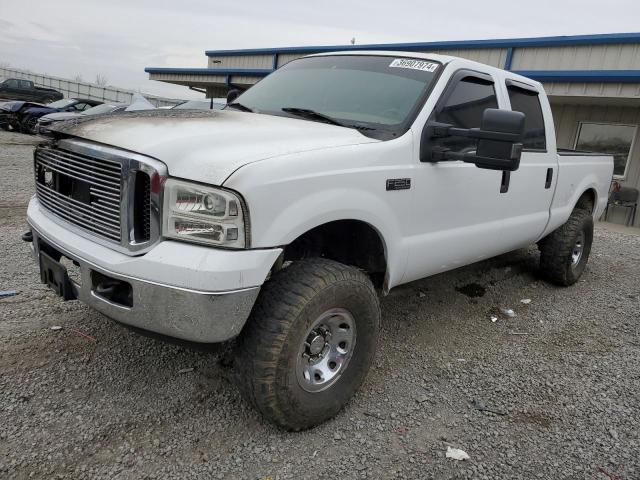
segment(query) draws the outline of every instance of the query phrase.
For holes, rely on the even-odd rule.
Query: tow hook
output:
[[[32,241],[33,243],[33,234],[31,230],[28,231],[21,235],[21,239],[25,242],[31,243]]]

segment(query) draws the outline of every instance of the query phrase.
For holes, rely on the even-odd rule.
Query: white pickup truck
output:
[[[541,84],[515,74],[463,59],[429,54],[375,51],[315,55],[292,61],[231,101],[224,111],[154,111],[75,121],[54,129],[54,139],[34,151],[36,192],[27,209],[33,247],[44,281],[65,299],[78,299],[120,323],[184,340],[211,343],[236,339],[234,363],[240,389],[266,418],[291,431],[307,428],[334,416],[362,384],[377,347],[381,315],[378,294],[408,282],[537,243],[541,252],[541,271],[554,283],[566,286],[576,282],[585,269],[593,238],[593,221],[604,210],[613,169],[612,157],[557,151],[550,106]]]

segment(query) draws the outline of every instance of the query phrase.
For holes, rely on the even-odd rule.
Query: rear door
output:
[[[22,98],[34,101],[39,99],[37,93],[34,88],[32,81],[22,80],[18,80],[18,87]]]
[[[546,96],[534,85],[508,79],[500,85],[504,90],[511,109],[526,114],[524,147],[519,168],[516,172],[504,172],[508,177],[508,184],[502,194],[509,204],[509,211],[504,220],[505,238],[509,240],[509,249],[516,249],[531,243],[541,236],[549,220],[549,211],[555,189],[558,173],[558,159],[555,146],[555,136],[551,119],[551,112]]]

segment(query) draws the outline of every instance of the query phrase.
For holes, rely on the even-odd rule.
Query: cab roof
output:
[[[308,55],[302,58],[310,57],[344,55],[344,56],[353,55],[364,55],[385,56],[407,58],[415,58],[439,62],[445,66],[454,63],[460,68],[464,68],[477,69],[481,71],[493,74],[496,78],[515,80],[530,85],[537,86],[539,90],[543,90],[542,84],[539,82],[516,73],[460,57],[430,53],[398,51],[376,50],[359,50],[355,51],[345,51],[327,52]]]

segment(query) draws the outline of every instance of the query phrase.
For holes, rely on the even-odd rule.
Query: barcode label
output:
[[[434,72],[438,68],[438,64],[426,61],[406,58],[395,58],[388,67],[395,68],[401,68],[412,69],[430,72]]]

